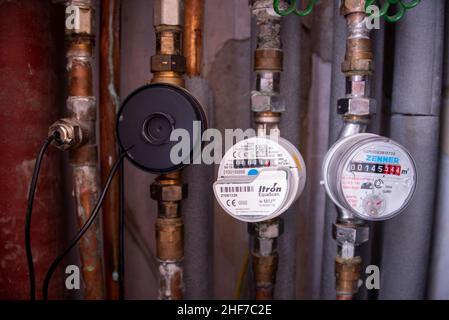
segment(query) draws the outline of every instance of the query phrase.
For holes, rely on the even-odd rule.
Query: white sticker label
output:
[[[267,216],[272,214],[281,208],[286,199],[288,192],[288,181],[287,172],[282,170],[262,170],[253,181],[236,181],[222,180],[215,183],[214,187],[216,196],[222,207],[227,209],[231,214],[238,216]]]

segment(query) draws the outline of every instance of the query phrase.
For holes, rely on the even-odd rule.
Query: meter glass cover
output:
[[[281,138],[277,142],[266,138],[254,137],[239,142],[227,151],[219,167],[218,178],[214,185],[214,191],[217,201],[226,212],[235,218],[243,221],[252,222],[262,221],[274,218],[286,210],[297,197],[304,187],[305,175],[304,161],[298,151],[287,141]]]
[[[403,210],[413,195],[416,183],[416,169],[413,160],[407,151],[399,145],[390,141],[384,139],[381,141],[374,141],[357,144],[343,161],[343,165],[340,169],[339,179],[341,195],[346,203],[356,214],[365,219],[370,220],[382,220],[390,218]]]

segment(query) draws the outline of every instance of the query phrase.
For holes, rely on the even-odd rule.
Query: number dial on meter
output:
[[[289,208],[297,198],[304,188],[306,171],[304,161],[299,152],[291,143],[281,137],[276,141],[261,137],[255,137],[239,142],[227,151],[219,167],[218,178],[213,187],[216,198],[221,207],[229,214],[237,219],[248,222],[255,222],[267,220],[276,217]]]
[[[342,139],[331,148],[326,156],[323,168],[324,185],[329,196],[339,207],[346,209],[363,219],[370,220],[384,220],[390,218],[404,210],[411,199],[416,185],[416,168],[412,158],[406,149],[399,144],[389,139],[372,134],[358,134]]]

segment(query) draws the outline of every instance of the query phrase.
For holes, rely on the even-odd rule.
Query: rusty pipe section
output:
[[[202,34],[203,22],[204,0],[185,0],[184,17],[183,46],[183,50],[186,61],[186,74],[191,77],[194,76],[198,76],[201,74],[202,52]]]
[[[367,16],[365,12],[365,0],[343,0],[341,4],[341,14],[345,17],[347,25],[347,38],[345,58],[342,64],[341,68],[346,77],[346,96],[338,101],[337,112],[342,115],[344,125],[339,137],[341,139],[354,134],[365,132],[369,123],[371,114],[375,112],[375,101],[370,98],[370,77],[373,71],[373,57],[370,30],[367,23]],[[369,228],[366,222],[355,218],[350,212],[337,207],[338,214],[337,221],[333,226],[333,236],[337,243],[337,256],[335,260],[336,292],[336,300],[351,300],[358,290],[358,284],[361,274],[362,260],[358,253],[359,246],[369,240]]]
[[[274,287],[276,280],[276,276],[278,265],[277,239],[282,234],[283,228],[282,219],[275,219],[261,222],[248,224],[248,233],[253,236],[253,244],[251,252],[252,258],[253,270],[256,289],[255,292],[255,296],[257,300],[269,300],[273,299],[274,293]]]
[[[279,124],[282,112],[285,111],[285,101],[280,94],[280,78],[283,67],[283,56],[280,32],[281,28],[281,17],[274,12],[272,0],[252,0],[251,5],[251,10],[256,22],[258,30],[257,35],[257,45],[254,54],[254,70],[256,77],[256,89],[251,94],[251,109],[258,136],[264,136],[270,134],[279,135]],[[277,240],[283,230],[281,217],[272,220],[249,224],[248,231],[253,237],[253,243],[251,251],[254,277],[256,289],[256,299],[261,300],[273,299],[279,258],[277,248]]]
[[[150,187],[151,198],[158,202],[158,217],[156,223],[156,254],[159,264],[159,300],[176,300],[183,299],[184,291],[183,270],[182,263],[184,256],[184,226],[181,211],[181,201],[187,197],[187,185],[182,182],[182,171],[159,175]],[[184,87],[185,83],[183,78],[186,68],[186,58],[182,55],[183,7],[183,0],[155,0],[153,8],[153,18],[156,37],[156,54],[151,57],[151,70],[153,74],[152,83],[167,83]]]
[[[120,76],[120,12],[121,0],[101,0],[101,7],[100,63],[100,102],[99,106],[100,120],[100,154],[101,176],[102,183],[104,184],[111,169],[113,164],[117,159],[117,150],[115,136],[111,133],[115,131],[115,125],[116,114],[120,104],[119,98]],[[119,199],[120,194],[119,185],[119,178],[117,175],[111,184],[103,204],[103,239],[106,299],[118,300],[119,298]]]
[[[151,194],[151,198],[158,201],[158,217],[156,221],[156,256],[159,263],[159,299],[166,300],[175,300],[182,299],[184,290],[182,262],[184,257],[184,226],[181,213],[181,201],[187,197],[187,185],[182,183],[181,171],[158,176],[155,181],[150,187]]]
[[[96,122],[96,100],[93,95],[92,74],[92,59],[95,39],[94,28],[95,9],[91,0],[74,0],[65,2],[66,8],[66,15],[65,31],[68,48],[66,54],[67,59],[68,87],[67,109],[68,117],[58,121],[50,127],[50,134],[55,135],[55,145],[63,150],[68,150],[73,177],[73,193],[75,200],[78,226],[81,227],[89,217],[97,201],[100,190],[100,183],[97,167]],[[85,299],[104,299],[102,255],[99,224],[95,222],[80,241],[80,258],[82,266]]]

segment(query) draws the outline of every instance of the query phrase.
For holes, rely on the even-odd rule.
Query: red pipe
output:
[[[0,130],[0,299],[29,299],[29,285],[24,243],[24,223],[27,195],[36,156],[40,146],[47,135],[49,125],[59,117],[63,103],[60,99],[61,86],[63,37],[62,29],[64,14],[60,7],[50,1],[17,0],[0,2],[0,86],[1,123]],[[58,244],[62,242],[61,221],[62,213],[61,198],[62,182],[60,172],[60,152],[50,148],[44,160],[34,204],[33,221],[31,234],[33,254],[36,269],[38,295],[47,268],[59,252]],[[52,298],[61,298],[63,292],[59,273],[59,280],[53,281],[51,289]]]

